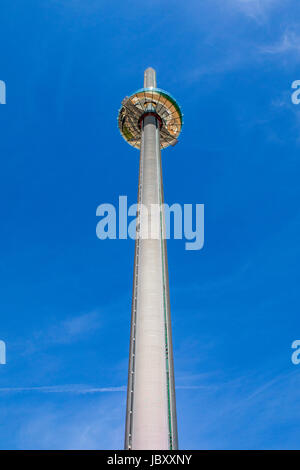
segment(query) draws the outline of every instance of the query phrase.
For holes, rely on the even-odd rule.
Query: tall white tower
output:
[[[182,113],[177,103],[169,93],[157,88],[155,70],[149,67],[144,73],[144,88],[123,100],[118,119],[121,134],[129,144],[140,149],[137,226],[135,250],[129,364],[125,440],[125,449],[178,449],[178,444],[171,325],[164,211],[163,210],[163,191],[161,157],[161,149],[171,145],[175,145],[182,126]]]

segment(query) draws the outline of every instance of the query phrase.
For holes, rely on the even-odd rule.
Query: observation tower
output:
[[[170,310],[165,221],[163,206],[163,190],[161,156],[161,150],[176,143],[182,127],[182,113],[175,99],[167,92],[156,87],[156,71],[149,67],[144,74],[144,87],[123,100],[118,117],[118,124],[122,136],[129,144],[140,150],[137,221],[135,250],[130,342],[127,399],[125,439],[125,449],[136,449],[169,450],[178,448],[176,408]],[[154,206],[159,210],[151,210]]]

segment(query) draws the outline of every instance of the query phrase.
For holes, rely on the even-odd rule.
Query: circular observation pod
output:
[[[141,145],[141,127],[143,118],[145,114],[151,114],[156,116],[160,125],[160,145],[162,150],[170,145],[175,145],[183,124],[181,109],[174,98],[170,94],[163,90],[156,88],[144,88],[137,91],[129,97],[126,97],[122,102],[122,106],[119,111],[118,118],[118,124],[120,132],[124,139],[132,146],[139,149]]]

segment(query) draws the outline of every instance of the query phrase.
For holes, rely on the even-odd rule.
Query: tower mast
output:
[[[135,249],[133,290],[126,416],[125,449],[178,449],[173,357],[169,293],[165,224],[163,206],[163,190],[161,156],[161,149],[176,143],[182,124],[182,114],[175,100],[166,92],[156,87],[156,71],[149,67],[144,73],[144,88],[124,100],[119,113],[119,126],[122,135],[130,144],[140,149],[137,227]]]

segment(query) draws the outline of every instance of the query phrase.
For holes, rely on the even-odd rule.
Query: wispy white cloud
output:
[[[96,311],[91,312],[69,318],[61,322],[60,324],[51,326],[46,333],[46,337],[45,339],[52,343],[59,343],[63,344],[72,342],[96,330],[100,327],[100,322],[99,315]]]
[[[52,345],[71,344],[88,337],[94,332],[98,330],[101,326],[101,321],[99,311],[94,311],[68,317],[56,323],[52,322],[42,329],[37,330],[33,332],[30,338],[24,340],[24,338],[20,344],[15,344],[22,349],[22,355],[31,355],[44,348]]]
[[[291,19],[282,15],[288,10],[290,0],[212,0],[209,4],[197,2],[190,11],[192,21],[198,24],[203,37],[199,50],[199,60],[195,60],[195,66],[187,72],[187,82],[194,82],[206,76],[215,77],[261,64],[267,54],[272,55],[278,60],[277,56],[294,53],[300,56],[300,37],[296,32],[299,25],[299,18]],[[203,16],[212,18],[213,26],[208,28],[202,20]],[[218,85],[218,81],[212,82],[211,86]],[[207,54],[210,49],[213,54]],[[281,22],[281,17],[286,18]],[[268,23],[268,29],[266,29],[266,23]],[[213,16],[212,11],[216,12]]]
[[[261,21],[267,18],[267,17],[272,11],[276,6],[281,5],[286,1],[284,0],[229,0],[229,5],[233,8],[237,8],[240,12],[257,21]]]
[[[93,387],[80,384],[71,384],[69,385],[47,386],[25,387],[4,387],[0,388],[0,393],[14,393],[27,392],[50,393],[68,393],[81,395],[90,394],[102,393],[119,392],[126,392],[126,386],[112,387]]]
[[[275,43],[263,46],[260,48],[260,52],[264,54],[277,55],[289,53],[297,53],[299,61],[300,59],[300,35],[299,35],[292,31],[286,31],[282,36],[279,41],[276,41]]]
[[[185,390],[180,391],[181,415],[181,448],[214,449],[237,449],[300,448],[295,431],[297,430],[297,417],[300,417],[300,403],[297,391],[299,386],[299,375],[297,370],[275,374],[266,373],[262,374],[253,373],[238,377],[234,380],[226,381],[217,381],[214,388],[204,388],[197,393],[189,393]],[[271,429],[280,429],[283,425],[290,430],[284,436],[279,433],[269,441],[268,436]]]
[[[127,388],[124,384],[123,386],[105,387],[96,387],[88,386],[80,384],[72,384],[68,385],[41,386],[31,387],[0,387],[0,393],[20,393],[25,392],[48,393],[60,393],[80,395],[93,394],[101,393],[105,393],[126,392]],[[208,386],[200,384],[201,385],[180,385],[176,386],[176,389],[207,389]]]
[[[64,449],[68,450],[75,449],[122,449],[125,421],[125,395],[112,395],[94,396],[87,399],[82,396],[77,398],[70,399],[62,406],[57,403],[44,403],[34,407],[30,407],[30,413],[27,412],[26,416],[17,432],[15,449]]]

